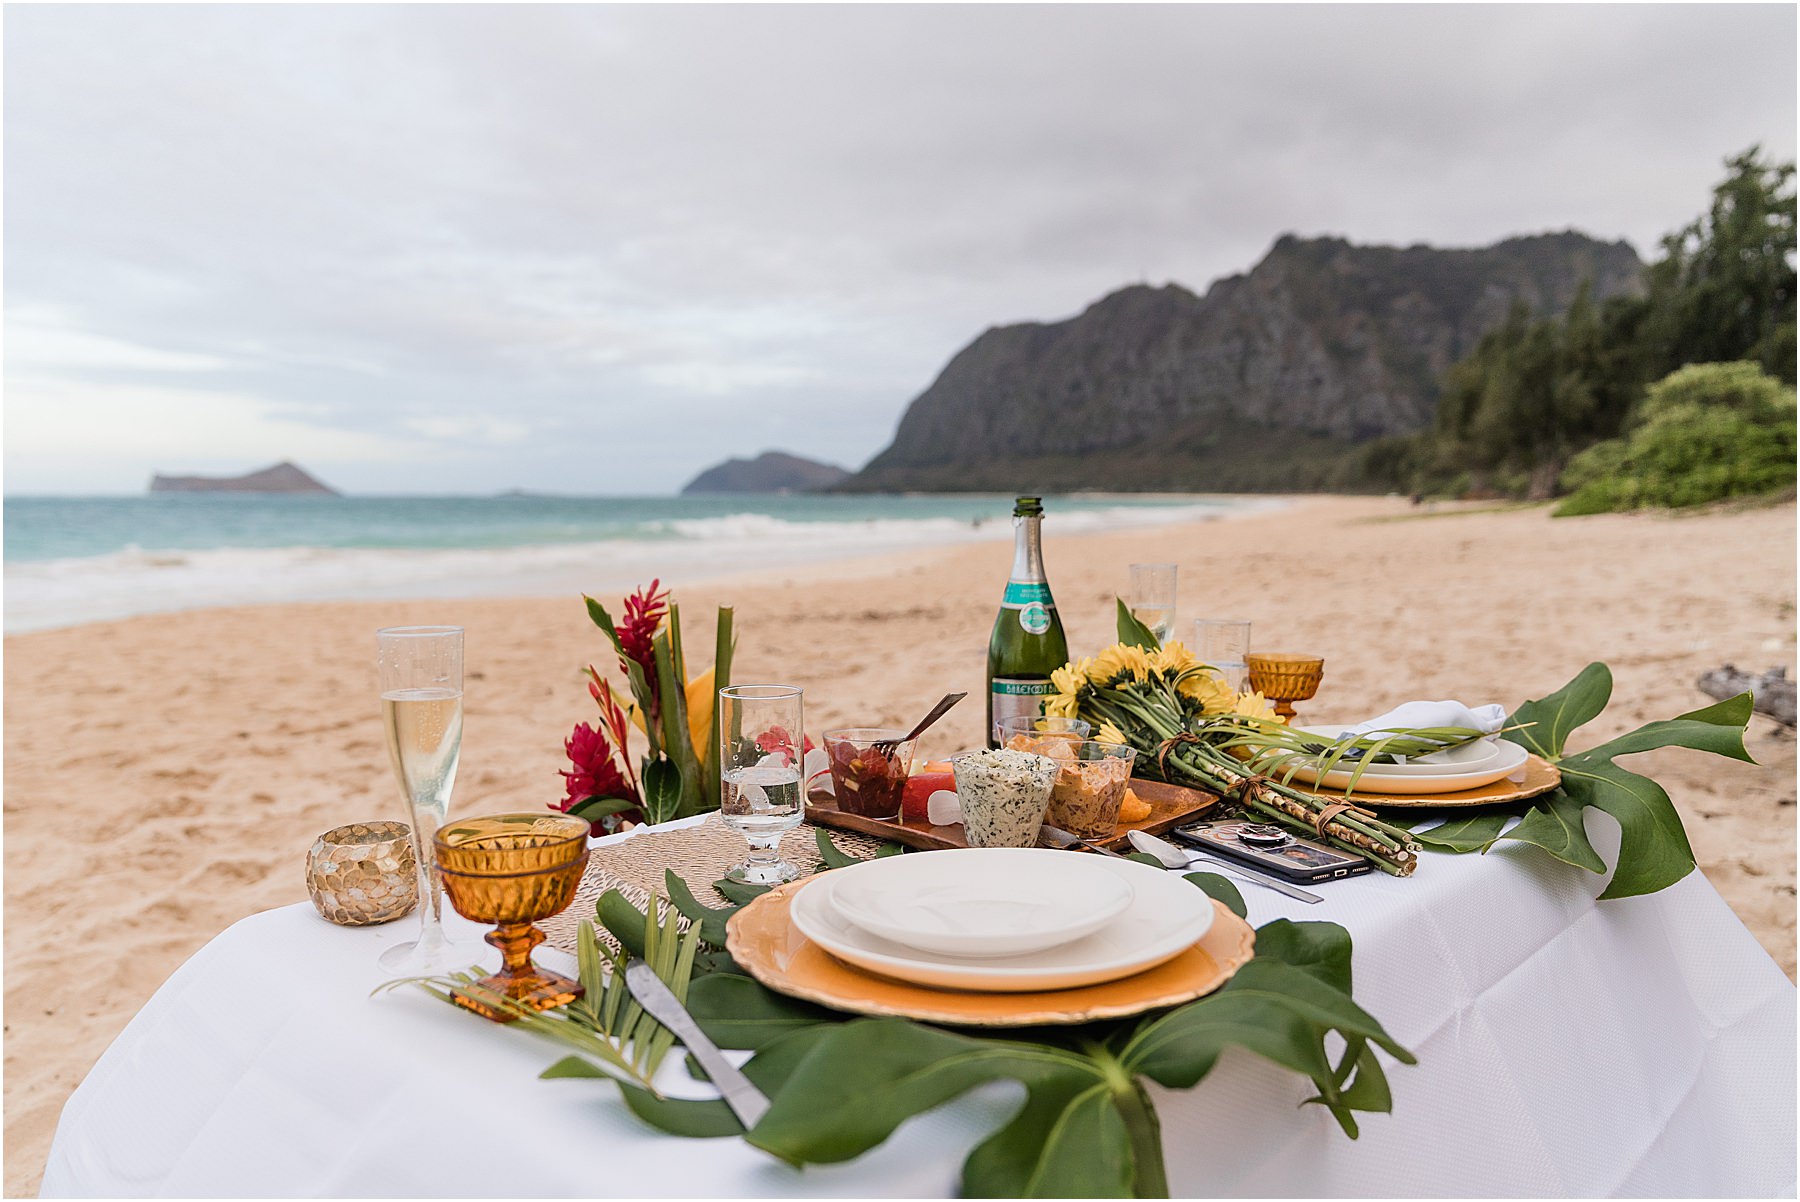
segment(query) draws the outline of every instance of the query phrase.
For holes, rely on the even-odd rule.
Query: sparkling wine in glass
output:
[[[433,838],[446,818],[458,768],[463,727],[463,629],[459,627],[395,627],[377,631],[382,709],[391,761],[408,806],[413,845],[419,876],[420,934],[416,940],[389,948],[379,960],[388,969],[419,975],[464,968],[476,957],[473,949],[446,941],[441,920],[441,892]]]
[[[774,885],[798,878],[800,869],[780,857],[779,844],[782,835],[800,825],[804,817],[802,689],[783,685],[736,685],[718,691],[718,726],[721,755],[721,815],[726,824],[744,835],[751,849],[748,859],[727,872],[727,879],[744,883]]]
[[[1127,605],[1135,617],[1155,635],[1159,643],[1167,643],[1174,629],[1177,597],[1177,564],[1130,564],[1130,581]]]

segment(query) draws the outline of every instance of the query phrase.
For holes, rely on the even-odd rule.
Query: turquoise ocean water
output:
[[[654,575],[687,579],[868,554],[904,547],[1011,537],[1010,496],[828,496],[586,497],[519,495],[483,497],[347,497],[161,493],[139,497],[7,497],[4,503],[5,629],[10,632],[165,610],[289,600],[458,595],[540,595],[628,586]],[[1049,497],[1047,533],[1074,533],[1215,516],[1242,504],[1220,498]]]

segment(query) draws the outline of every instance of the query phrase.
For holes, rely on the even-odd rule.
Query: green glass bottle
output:
[[[991,636],[988,657],[988,745],[997,746],[996,723],[1016,715],[1041,716],[1046,697],[1055,691],[1050,682],[1051,673],[1068,661],[1067,642],[1045,574],[1041,545],[1042,504],[1039,497],[1018,497],[1015,506],[1015,560]]]

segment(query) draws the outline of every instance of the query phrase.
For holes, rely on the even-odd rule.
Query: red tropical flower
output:
[[[772,726],[756,737],[757,746],[766,755],[781,752],[786,759],[792,743],[792,735],[783,726]],[[811,739],[802,733],[802,756],[806,752],[813,750],[814,745]]]
[[[651,583],[625,599],[623,617],[617,627],[621,649],[620,668],[628,673],[628,660],[641,666],[653,686],[657,677],[652,642],[667,611],[669,596],[668,589],[659,589],[660,579],[654,579]]]
[[[554,807],[565,812],[589,798],[624,798],[636,806],[640,800],[637,791],[620,770],[614,750],[603,732],[583,723],[576,725],[565,744],[565,750],[574,769],[559,772],[565,779],[567,796]],[[605,833],[602,823],[596,819],[592,824],[595,835]]]
[[[610,683],[603,678],[593,666],[589,664],[587,671],[590,678],[588,687],[591,695],[600,709],[602,726],[607,737],[618,750],[617,758],[624,766],[624,774],[631,787],[631,796],[636,796],[637,781],[628,753],[629,726],[624,712],[620,707]]]

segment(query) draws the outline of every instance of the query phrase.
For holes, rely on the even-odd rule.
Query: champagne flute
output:
[[[1129,566],[1130,580],[1127,605],[1135,617],[1155,635],[1159,643],[1167,643],[1174,629],[1177,593],[1177,564],[1137,564]]]
[[[416,940],[387,949],[380,957],[382,967],[414,976],[466,968],[477,957],[475,950],[448,941],[442,925],[440,881],[433,838],[446,817],[459,762],[463,721],[463,628],[446,626],[388,627],[377,632],[382,708],[390,757],[409,809],[411,835],[419,878],[420,933]]]
[[[743,883],[773,885],[797,879],[800,869],[780,857],[778,845],[783,834],[801,824],[805,809],[802,769],[804,739],[802,689],[783,685],[737,685],[718,690],[718,727],[721,756],[721,814],[725,823],[745,836],[751,850],[747,860],[726,872],[727,879]]]

